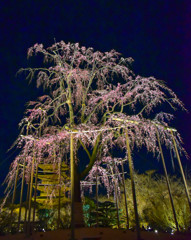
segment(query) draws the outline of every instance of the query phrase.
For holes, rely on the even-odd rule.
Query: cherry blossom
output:
[[[12,188],[15,177],[15,171],[17,164],[26,164],[26,182],[29,178],[33,159],[35,159],[35,163],[50,163],[54,165],[59,164],[60,158],[65,159],[69,159],[70,145],[69,139],[72,131],[74,138],[74,152],[76,169],[84,160],[78,151],[81,147],[86,154],[88,164],[83,170],[75,172],[79,180],[92,180],[98,172],[102,182],[108,187],[110,181],[107,176],[111,163],[115,173],[119,175],[118,180],[120,182],[120,177],[118,165],[119,159],[111,157],[116,148],[126,151],[125,129],[127,129],[129,137],[131,150],[132,152],[135,146],[139,149],[144,146],[150,152],[156,155],[159,151],[157,142],[156,129],[158,130],[162,143],[169,149],[174,151],[171,132],[167,130],[169,121],[173,118],[172,111],[178,109],[185,109],[183,104],[172,90],[167,87],[164,82],[153,77],[148,77],[136,76],[131,69],[132,58],[123,58],[121,54],[114,50],[107,52],[94,51],[94,48],[87,48],[76,43],[66,43],[63,40],[45,49],[42,44],[36,44],[28,50],[28,57],[38,54],[44,56],[45,63],[48,63],[48,67],[22,69],[18,72],[25,72],[30,81],[35,79],[38,87],[42,86],[46,91],[46,95],[41,96],[35,101],[29,102],[24,116],[20,123],[21,132],[15,144],[21,151],[14,161],[6,178],[7,186],[7,191]],[[175,135],[176,142],[180,152],[185,152],[182,146],[182,139],[176,130]],[[162,107],[166,105],[170,109],[171,113],[166,113],[162,112]],[[108,163],[106,169],[102,165],[103,161]],[[99,166],[94,165],[99,158]],[[60,154],[60,148],[62,152],[62,158]]]

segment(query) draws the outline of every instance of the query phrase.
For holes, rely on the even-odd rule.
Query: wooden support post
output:
[[[110,167],[112,176],[114,179],[114,194],[115,198],[113,199],[115,199],[116,211],[116,215],[118,227],[119,230],[120,226],[119,215],[118,200],[117,185],[114,173],[111,164]],[[114,165],[114,162],[113,163]]]
[[[60,215],[61,201],[61,165],[62,163],[61,158],[60,156],[60,161],[58,166],[59,170],[59,174],[58,178],[59,184],[59,190],[58,205],[58,216],[57,225],[57,229],[61,228],[60,227],[60,220],[61,222]]]
[[[185,176],[182,165],[179,154],[177,147],[177,146],[173,133],[172,129],[171,132],[172,137],[175,150],[176,154],[180,169],[184,185],[185,189],[185,191],[187,198],[190,210],[191,213],[191,201],[189,193],[188,187]]]
[[[129,229],[129,217],[128,210],[127,197],[125,185],[125,181],[124,170],[123,161],[121,161],[122,173],[122,178],[124,193],[125,205],[127,222],[126,227],[127,225],[127,229]]]
[[[157,128],[156,130],[157,137],[160,153],[161,157],[164,171],[165,172],[165,176],[168,190],[170,201],[173,213],[175,223],[177,231],[178,232],[179,232],[179,228],[177,219],[176,214],[176,213],[173,200],[170,184],[167,172],[165,161],[163,153],[161,144],[159,134]]]
[[[74,157],[73,153],[74,149],[73,147],[74,143],[73,139],[73,135],[74,134],[70,133],[70,170],[71,186],[71,240],[75,240],[75,228],[74,213],[75,209],[74,208]]]
[[[38,163],[36,163],[36,168],[35,183],[34,195],[34,199],[33,214],[33,227],[34,229],[35,218],[36,204],[37,189],[38,174]]]
[[[15,179],[14,187],[12,199],[11,214],[11,232],[12,230],[12,217],[14,208],[13,204],[14,205],[16,193],[17,183],[18,179],[19,167],[19,163],[17,163],[17,167]]]
[[[139,220],[137,204],[136,195],[135,184],[134,179],[134,175],[133,162],[132,160],[130,147],[129,143],[129,139],[127,129],[125,129],[126,143],[127,150],[128,156],[129,169],[130,173],[131,183],[133,199],[134,209],[136,225],[137,239],[138,240],[140,240],[141,239],[140,232]]]
[[[19,210],[18,223],[18,232],[20,227],[21,212],[22,205],[23,193],[24,187],[25,173],[25,167],[26,157],[24,160],[23,168],[22,181],[21,185],[20,200]]]
[[[98,164],[97,162],[96,176],[96,227],[100,226],[99,225],[98,220]]]
[[[31,173],[30,184],[29,199],[29,207],[28,212],[29,210],[28,214],[28,218],[27,231],[27,236],[29,236],[31,232],[31,226],[30,222],[31,218],[31,210],[32,198],[33,182],[34,170],[35,154],[33,149],[33,155],[32,166]]]
[[[114,179],[115,183],[114,181],[115,193],[115,198],[116,206],[117,214],[117,218],[118,230],[120,227],[119,212],[118,200],[118,196],[117,187],[116,179]]]
[[[24,226],[24,232],[27,233],[27,214],[29,202],[29,197],[30,183],[30,178],[29,181],[27,185],[27,191],[26,204],[25,211]]]

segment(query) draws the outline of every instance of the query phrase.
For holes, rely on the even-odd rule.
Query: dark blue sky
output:
[[[42,43],[46,46],[54,43],[54,38],[58,41],[63,40],[66,42],[77,42],[88,47],[92,47],[96,50],[105,51],[115,49],[120,52],[126,57],[132,56],[135,61],[133,65],[135,72],[145,76],[155,76],[156,78],[165,80],[168,86],[173,89],[185,104],[186,107],[190,112],[191,100],[190,94],[191,90],[191,35],[190,31],[191,27],[191,2],[182,0],[167,1],[167,0],[138,0],[131,1],[125,0],[121,1],[107,0],[79,0],[45,1],[41,0],[25,1],[21,0],[17,1],[1,0],[0,7],[0,80],[1,84],[0,91],[0,170],[1,180],[7,174],[8,168],[14,157],[7,158],[11,153],[5,153],[16,138],[19,132],[17,127],[25,109],[26,102],[37,97],[39,92],[34,85],[28,85],[23,76],[16,77],[15,75],[19,68],[28,66],[31,62],[27,60],[26,55],[27,49],[37,42]],[[189,154],[191,154],[191,148],[190,144],[191,134],[191,113],[177,112],[174,124],[181,134],[185,143],[185,147]]]

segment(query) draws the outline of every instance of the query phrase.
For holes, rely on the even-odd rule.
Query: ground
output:
[[[75,230],[75,239],[78,240],[132,240],[136,240],[136,232],[134,232],[130,230],[126,231],[122,230],[105,228],[79,228]],[[70,238],[70,231],[69,229],[67,230],[61,230],[46,232],[37,232],[33,233],[30,237],[27,237],[23,234],[8,235],[4,236],[0,236],[0,240],[54,240],[69,240]],[[141,238],[144,240],[187,240],[191,239],[191,233],[183,234],[177,234],[171,235],[167,233],[160,233],[148,232],[144,231],[146,232],[141,232]]]

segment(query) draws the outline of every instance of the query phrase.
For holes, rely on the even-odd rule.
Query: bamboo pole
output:
[[[28,217],[27,232],[28,237],[30,234],[31,228],[30,224],[31,226],[30,222],[31,218],[30,220],[31,216],[31,211],[32,197],[33,183],[34,167],[35,156],[34,149],[33,150],[33,155],[32,166],[31,173],[30,184],[29,199],[29,207],[28,211],[29,209]]]
[[[96,227],[98,227],[99,226],[98,221],[98,162],[97,164],[96,179]]]
[[[60,212],[61,198],[61,156],[60,158],[59,167],[58,165],[59,169],[59,180],[58,178],[59,182],[59,191],[58,206],[58,216],[57,229],[59,229],[60,225]]]
[[[121,161],[122,173],[122,179],[124,192],[125,202],[126,215],[127,221],[127,226],[126,224],[128,230],[129,228],[129,217],[128,210],[127,197],[125,185],[125,181],[124,170],[123,161]]]
[[[27,191],[26,204],[25,211],[24,226],[24,231],[26,234],[27,228],[27,214],[29,201],[29,197],[30,183],[30,178],[29,181],[27,185]]]
[[[116,179],[114,175],[113,169],[112,168],[110,164],[110,166],[111,172],[114,179],[114,196],[116,208],[116,215],[118,227],[118,230],[120,228],[119,213],[118,203],[117,188]]]
[[[34,200],[33,215],[33,228],[34,226],[35,218],[36,204],[37,189],[37,185],[38,175],[38,163],[36,163],[36,167],[35,182],[34,196]]]
[[[27,184],[27,192],[26,201],[25,212],[24,223],[23,228],[26,235],[27,227],[27,211],[29,200],[29,193],[30,179],[30,175],[29,177],[29,182]],[[26,136],[28,137],[29,132],[29,128],[30,124],[29,121],[27,125],[27,129]],[[26,159],[25,160],[26,162]]]
[[[189,193],[188,187],[185,176],[182,165],[179,154],[176,143],[172,130],[171,132],[172,138],[176,154],[180,169],[184,185],[185,189],[185,191],[187,198],[190,210],[191,213],[191,201]]]
[[[18,232],[20,227],[21,212],[22,203],[23,195],[24,186],[24,182],[25,178],[24,180],[25,174],[25,167],[26,157],[24,160],[23,168],[22,181],[21,186],[20,201],[19,209],[18,224]]]
[[[74,148],[73,147],[74,143],[73,138],[73,133],[71,133],[70,136],[70,169],[71,185],[71,240],[75,240],[75,228],[74,211],[75,211],[74,206],[74,157],[73,152]]]
[[[120,228],[120,224],[119,215],[119,210],[118,201],[118,197],[117,188],[116,179],[114,179],[115,184],[114,182],[115,186],[115,198],[116,204],[117,216],[118,230]]]
[[[16,191],[18,178],[19,168],[19,163],[17,163],[17,167],[15,179],[14,187],[12,199],[11,214],[11,232],[12,230],[12,218],[14,207],[13,205],[15,201]]]
[[[135,185],[134,178],[133,162],[132,160],[130,147],[129,143],[129,139],[127,129],[125,129],[126,143],[128,155],[128,159],[129,167],[131,182],[132,191],[134,207],[135,219],[136,223],[137,239],[139,240],[141,239],[140,232],[139,220],[137,204],[136,195]]]
[[[34,194],[34,198],[33,213],[32,227],[32,231],[34,229],[35,217],[36,207],[36,203],[37,189],[38,174],[38,162],[36,161],[35,160],[36,164],[36,170],[35,179]],[[39,133],[38,134],[40,139],[41,135],[41,126],[39,129]],[[42,122],[42,115],[40,118],[40,126]]]
[[[170,201],[173,213],[175,223],[177,231],[178,233],[179,231],[179,227],[176,215],[176,213],[173,200],[170,184],[167,172],[165,161],[162,148],[159,135],[157,128],[156,130],[157,137],[160,153],[161,157],[164,171],[167,185]]]

